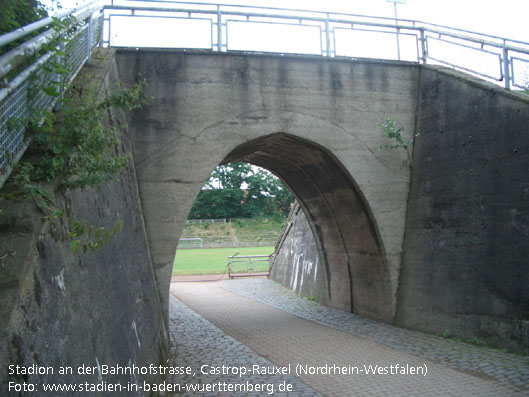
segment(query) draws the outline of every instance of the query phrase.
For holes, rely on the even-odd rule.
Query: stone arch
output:
[[[302,206],[311,226],[325,270],[324,289],[327,293],[325,304],[344,310],[353,312],[388,322],[392,322],[391,288],[387,262],[382,241],[379,236],[367,203],[353,179],[337,158],[327,149],[309,140],[284,133],[276,133],[249,141],[238,146],[223,159],[222,163],[244,161],[268,169],[283,179],[293,192]]]

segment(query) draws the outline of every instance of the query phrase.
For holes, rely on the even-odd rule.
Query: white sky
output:
[[[398,18],[421,20],[425,22],[435,23],[452,27],[470,30],[504,37],[529,42],[529,0],[406,0],[406,4],[397,4]],[[271,7],[303,9],[309,9],[389,17],[394,17],[394,5],[384,0],[246,0],[209,1],[204,0],[203,3],[214,3],[244,5],[255,5]],[[79,0],[59,0],[66,9],[84,1]],[[43,0],[44,3],[52,0]]]

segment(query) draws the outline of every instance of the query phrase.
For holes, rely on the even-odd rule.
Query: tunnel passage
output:
[[[381,244],[364,199],[358,190],[352,178],[336,158],[324,148],[307,140],[282,133],[277,133],[250,141],[237,147],[224,159],[223,163],[243,161],[268,169],[283,179],[293,192],[305,211],[318,247],[320,257],[325,268],[324,275],[325,279],[320,282],[327,298],[325,304],[387,322],[392,322],[391,297],[391,290],[387,265]]]

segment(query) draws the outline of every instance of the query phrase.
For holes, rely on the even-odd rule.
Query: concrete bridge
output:
[[[241,160],[270,169],[284,180],[300,201],[316,244],[320,262],[311,274],[316,298],[325,305],[403,327],[440,334],[446,329],[463,338],[479,337],[499,341],[503,346],[527,348],[529,343],[528,244],[529,207],[528,98],[522,94],[511,92],[444,68],[413,63],[244,54],[137,50],[105,51],[96,54],[79,79],[79,85],[91,80],[103,92],[119,81],[126,86],[145,78],[147,95],[154,97],[152,104],[126,115],[112,113],[109,122],[122,129],[122,152],[131,154],[133,162],[117,182],[101,191],[65,194],[75,215],[107,226],[122,218],[125,223],[124,231],[94,255],[75,254],[57,238],[55,228],[42,220],[32,203],[10,204],[0,221],[3,228],[1,245],[7,265],[2,267],[3,334],[8,342],[0,348],[2,363],[59,365],[69,356],[74,364],[116,362],[142,365],[163,360],[168,341],[166,324],[172,263],[181,228],[202,185],[216,165]],[[380,149],[385,142],[379,125],[390,117],[403,126],[406,140],[420,133],[408,155],[402,149]],[[90,328],[102,331],[87,335]]]
[[[179,234],[194,200],[213,169],[221,163],[243,161],[269,169],[282,178],[292,190],[306,212],[321,253],[323,270],[321,283],[326,285],[323,302],[331,306],[389,322],[394,319],[411,169],[405,150],[379,149],[380,144],[386,143],[379,125],[391,117],[405,127],[405,138],[409,140],[414,132],[420,71],[416,64],[369,62],[330,61],[321,58],[258,56],[223,54],[192,54],[142,51],[138,52],[119,52],[116,58],[121,81],[128,86],[141,78],[147,81],[146,95],[154,97],[152,105],[134,113],[130,121],[134,159],[151,252],[165,302]]]
[[[435,332],[456,328],[459,332],[503,333],[502,339],[519,337],[527,341],[528,324],[524,314],[515,321],[514,306],[526,313],[529,296],[520,282],[528,282],[523,245],[515,241],[527,241],[527,182],[522,182],[527,160],[521,153],[527,152],[528,99],[450,70],[412,63],[233,54],[156,52],[144,51],[119,51],[116,56],[120,79],[126,86],[144,78],[147,82],[147,95],[155,97],[151,105],[129,116],[134,160],[152,257],[162,298],[166,302],[175,248],[184,222],[198,192],[215,165],[242,160],[268,169],[280,176],[293,191],[305,212],[320,257],[313,294],[324,304],[382,321]],[[389,116],[404,127],[405,140],[419,134],[410,162],[404,149],[380,149],[385,142],[380,126]]]

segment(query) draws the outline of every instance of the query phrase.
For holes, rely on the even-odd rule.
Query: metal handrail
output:
[[[139,17],[138,11],[149,12],[187,14],[187,19],[200,19],[206,17],[211,18],[211,35],[212,39],[211,51],[229,51],[227,35],[222,32],[223,27],[227,27],[228,22],[238,22],[261,23],[250,18],[265,18],[277,20],[280,24],[285,20],[292,21],[297,20],[300,26],[321,26],[325,36],[320,49],[320,55],[331,57],[336,56],[336,44],[334,36],[335,28],[344,29],[343,25],[349,25],[353,31],[360,26],[369,29],[382,29],[373,33],[392,33],[415,35],[420,46],[417,50],[417,62],[427,63],[429,60],[469,72],[490,80],[503,81],[506,88],[510,89],[514,82],[509,52],[524,56],[523,60],[529,65],[529,43],[487,34],[483,34],[421,21],[402,19],[396,21],[391,18],[333,12],[275,8],[246,5],[218,4],[191,2],[148,0],[139,2],[129,1],[125,4],[117,0],[111,0],[110,4],[104,6],[106,20],[108,27],[108,38],[103,40],[106,45],[110,45],[110,21],[113,17]],[[485,47],[494,49],[502,60],[498,69],[498,77],[477,71],[459,64],[446,61],[436,56],[430,56],[428,52],[428,40],[441,37],[454,39],[474,46],[471,50],[486,52]],[[154,15],[142,14],[140,17],[169,18],[169,15]],[[245,17],[245,21],[230,18]],[[115,16],[111,12],[121,12]],[[523,87],[518,84],[513,84],[519,88]],[[463,44],[451,43],[456,46]],[[123,14],[127,10],[130,14]],[[216,43],[212,40],[216,37]]]
[[[39,52],[41,48],[61,35],[61,33],[53,29],[49,29],[33,38],[23,43],[19,46],[0,57],[0,76],[5,76],[14,69],[25,61],[29,57]],[[0,46],[5,45],[24,37],[38,30],[43,27],[50,25],[54,20],[50,17],[43,20],[47,23],[34,22],[36,23],[29,25],[27,29],[23,28],[18,29],[12,33],[17,33],[13,35],[8,42],[3,35],[0,39],[4,38],[0,43]],[[102,9],[101,0],[96,0],[90,3],[95,3],[100,4],[90,7],[81,7],[78,9],[72,10],[65,14],[65,17],[74,17],[76,22],[71,25],[77,24],[85,20],[95,12]],[[4,36],[10,36],[10,32]]]
[[[80,26],[73,34],[69,33],[66,28],[63,32],[57,32],[53,29],[49,29],[35,37],[31,38],[12,50],[0,56],[0,77],[2,81],[0,88],[0,188],[10,174],[12,164],[19,160],[29,143],[24,134],[24,123],[34,110],[38,112],[51,109],[56,102],[56,98],[45,94],[39,90],[30,89],[42,84],[47,80],[71,82],[85,63],[90,58],[92,49],[97,42],[99,33],[102,29],[102,14],[103,6],[100,0],[95,0],[77,8],[58,14],[61,18],[73,17],[72,24]],[[0,45],[3,46],[25,37],[39,30],[53,22],[53,18],[49,17],[9,33],[0,37]],[[41,54],[42,47],[62,35],[69,37],[68,43],[62,43],[58,45],[59,52],[67,55],[58,55],[51,52]],[[53,72],[45,73],[44,69],[49,62],[57,62],[61,57],[66,63],[68,70],[63,76]],[[32,56],[39,57],[34,62],[22,70],[22,66]],[[21,69],[10,81],[7,77],[9,72],[14,72],[19,68]],[[94,17],[98,12],[100,17]]]
[[[247,273],[250,275],[256,270],[252,266],[253,263],[258,262],[268,262],[270,270],[270,260],[274,253],[267,255],[253,255],[239,256],[238,253],[228,257],[228,265],[227,263],[228,277],[230,278],[234,278],[232,264],[237,263],[246,263],[246,272],[237,272],[240,273]]]
[[[63,11],[54,15],[53,17],[47,17],[0,36],[0,47],[1,47],[22,38],[51,24],[56,19],[62,19],[69,16],[78,14],[81,12],[85,13],[91,9],[101,9],[103,5],[102,0],[94,0],[72,9]]]

